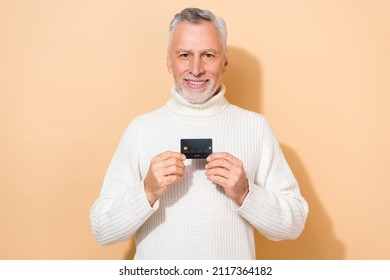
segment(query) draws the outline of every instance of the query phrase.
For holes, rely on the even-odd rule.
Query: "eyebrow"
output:
[[[183,49],[178,49],[174,52],[177,54],[185,52],[186,53],[192,53],[192,51],[191,50]]]
[[[183,49],[177,49],[175,52],[176,54],[181,53],[191,53],[195,52],[193,50]],[[206,50],[201,50],[200,53],[209,53],[207,52],[215,53],[215,54],[219,52],[215,49],[204,49]]]

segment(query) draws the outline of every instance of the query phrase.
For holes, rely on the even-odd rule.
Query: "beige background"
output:
[[[263,114],[268,118],[307,199],[311,210],[305,231],[298,240],[273,243],[256,234],[258,259],[390,259],[390,109],[390,1],[340,1],[336,0],[320,1],[287,0],[271,1],[201,1],[37,0],[0,0],[0,259],[116,259],[131,258],[133,253],[132,241],[102,248],[95,241],[90,231],[89,210],[99,191],[107,167],[125,127],[136,115],[153,110],[163,105],[169,97],[172,80],[165,66],[168,24],[174,14],[189,5],[210,9],[228,21],[230,70],[224,78],[230,102]]]

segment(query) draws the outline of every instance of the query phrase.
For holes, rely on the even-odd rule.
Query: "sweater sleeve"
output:
[[[99,243],[103,245],[108,245],[129,239],[136,231],[155,211],[159,205],[158,201],[151,207],[148,202],[144,188],[143,180],[141,178],[139,168],[139,159],[137,123],[134,120],[128,127],[122,137],[118,147],[108,168],[99,197],[93,205],[90,214],[91,225],[93,234]]]
[[[263,117],[261,138],[260,159],[259,169],[254,182],[249,182],[249,192],[244,202],[240,208],[236,207],[236,211],[253,225],[258,231],[269,239],[274,241],[297,238],[303,230],[308,213],[308,205],[304,198],[301,196],[299,186],[290,169],[284,157],[278,142],[265,118]]]

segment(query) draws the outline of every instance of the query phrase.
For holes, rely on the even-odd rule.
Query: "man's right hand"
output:
[[[183,161],[187,158],[182,154],[177,152],[167,151],[152,158],[149,169],[144,181],[144,186],[147,197],[151,207],[154,203],[154,202],[164,195],[167,191],[169,186],[174,183],[180,180],[184,174],[185,165]]]

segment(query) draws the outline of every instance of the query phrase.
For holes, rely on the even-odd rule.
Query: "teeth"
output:
[[[200,85],[205,83],[205,81],[187,81],[190,83],[194,85]]]

